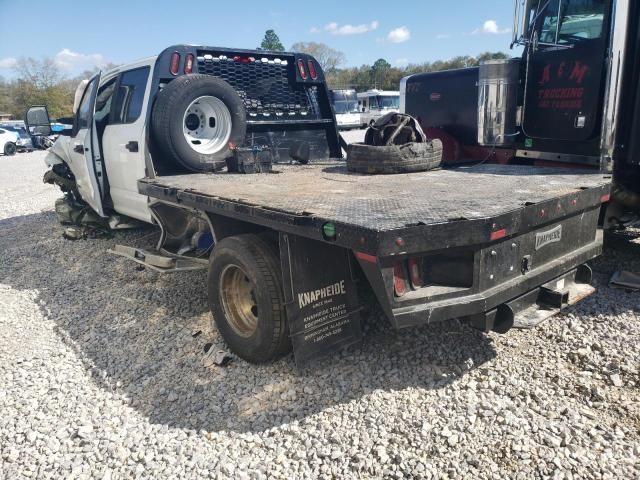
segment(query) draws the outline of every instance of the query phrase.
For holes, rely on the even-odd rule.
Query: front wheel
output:
[[[8,156],[12,156],[16,154],[17,148],[14,142],[7,142],[4,147],[4,155]]]
[[[291,347],[284,303],[280,263],[274,247],[260,236],[252,234],[245,234],[225,238],[215,246],[211,260],[208,278],[208,297],[215,324],[224,340],[235,354],[251,363],[262,363],[271,361],[289,352]]]

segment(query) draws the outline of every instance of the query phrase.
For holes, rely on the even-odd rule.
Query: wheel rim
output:
[[[236,334],[246,338],[252,336],[257,329],[258,323],[258,308],[256,298],[256,290],[255,285],[249,278],[241,267],[232,264],[225,267],[221,274],[220,289],[220,296],[222,305],[227,321]]]
[[[198,153],[207,155],[216,153],[225,148],[230,138],[232,123],[231,114],[228,108],[219,98],[211,96],[201,96],[191,102],[184,113],[182,123],[185,140],[192,149]]]
[[[5,153],[8,155],[12,155],[15,153],[16,149],[16,147],[12,144],[10,143],[6,145],[5,149]]]

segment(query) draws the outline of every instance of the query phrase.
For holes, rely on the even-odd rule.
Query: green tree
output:
[[[284,51],[285,49],[278,36],[273,29],[267,30],[259,48],[263,50],[274,51]]]
[[[371,70],[371,76],[374,88],[382,88],[385,83],[388,73],[391,68],[391,64],[384,59],[380,58],[372,65]]]

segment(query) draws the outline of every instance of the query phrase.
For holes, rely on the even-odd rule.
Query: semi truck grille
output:
[[[197,59],[198,73],[213,75],[223,79],[233,86],[243,101],[249,121],[279,121],[306,119],[313,120],[319,119],[318,90],[316,86],[307,86],[295,81],[295,67],[293,57],[284,58],[271,55],[261,57],[244,55],[222,54],[206,51],[198,51]]]

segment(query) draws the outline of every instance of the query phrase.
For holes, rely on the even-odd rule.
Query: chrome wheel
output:
[[[185,139],[191,148],[198,153],[208,155],[216,153],[226,147],[231,134],[232,124],[231,114],[228,108],[219,98],[212,96],[201,96],[192,101],[187,108],[183,116],[183,132]]]
[[[256,297],[256,289],[255,285],[249,278],[241,267],[232,264],[226,266],[222,272],[220,278],[220,296],[221,302],[227,321],[236,334],[246,338],[252,336],[257,329],[258,323],[258,309]]]

